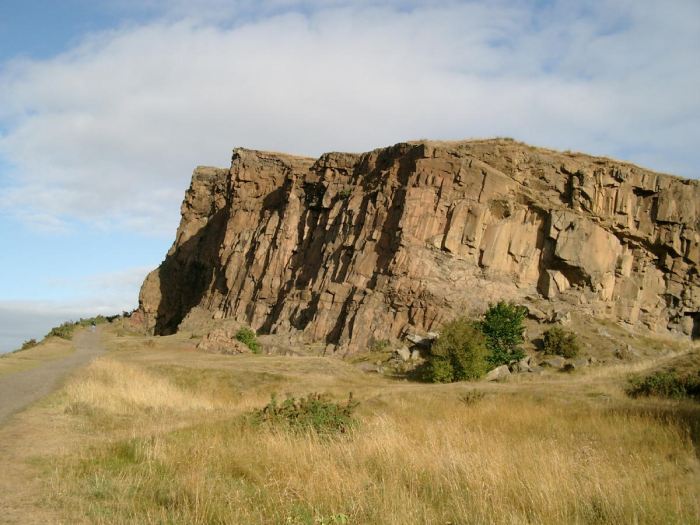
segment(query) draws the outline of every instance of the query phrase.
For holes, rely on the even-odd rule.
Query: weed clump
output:
[[[486,338],[477,324],[466,318],[459,318],[444,325],[441,335],[431,348],[431,355],[426,370],[426,379],[432,382],[445,383],[457,381],[478,379],[486,372],[488,351]]]
[[[675,370],[669,370],[667,371],[658,371],[646,376],[634,376],[630,378],[628,387],[626,391],[629,396],[635,398],[645,396],[655,396],[675,399],[690,398],[700,399],[700,373],[681,375]]]
[[[281,404],[273,393],[269,403],[263,408],[253,412],[252,419],[257,424],[299,432],[306,432],[311,431],[323,435],[328,435],[348,432],[357,424],[353,414],[359,403],[353,399],[352,393],[349,394],[348,400],[344,403],[333,402],[327,395],[316,393],[312,393],[298,398],[289,395]]]
[[[574,358],[579,354],[580,348],[575,334],[564,329],[556,326],[545,331],[543,335],[544,347],[544,352],[547,354],[558,355],[567,358]]]
[[[481,401],[485,398],[485,392],[476,390],[470,390],[472,391],[467,391],[459,395],[458,398],[460,402],[467,406],[471,406],[476,404]]]
[[[261,346],[258,340],[257,340],[255,331],[254,331],[247,327],[243,327],[237,331],[235,335],[235,339],[244,344],[254,353],[258,355],[261,351]]]

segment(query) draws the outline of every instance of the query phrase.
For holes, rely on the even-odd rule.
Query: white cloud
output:
[[[99,299],[92,302],[13,301],[0,301],[0,354],[14,350],[20,347],[23,341],[33,338],[39,340],[50,331],[50,329],[66,321],[92,317],[98,315],[113,315],[132,308],[118,308]]]
[[[0,353],[11,351],[19,347],[22,342],[30,338],[40,339],[53,327],[65,321],[102,315],[112,315],[131,310],[137,306],[138,291],[146,275],[152,268],[138,267],[114,272],[101,273],[73,279],[65,278],[47,280],[44,286],[54,292],[69,291],[71,300],[28,300],[20,301],[0,300]]]
[[[77,278],[47,278],[44,285],[55,290],[70,289],[73,296],[82,296],[88,298],[88,304],[94,304],[104,307],[120,309],[127,309],[126,305],[132,302],[134,297],[137,297],[138,291],[145,277],[154,268],[148,267],[135,267],[122,270],[88,275]]]
[[[536,10],[529,2],[268,1],[223,3],[211,0],[192,11],[186,2],[169,2],[165,16],[153,22],[89,36],[77,47],[50,60],[14,62],[0,70],[0,129],[0,155],[13,164],[14,183],[0,192],[0,208],[28,221],[59,229],[64,219],[88,221],[109,228],[127,228],[173,234],[180,202],[192,168],[198,164],[228,165],[231,147],[240,146],[312,154],[330,150],[365,150],[411,138],[455,138],[507,135],[536,144],[628,158],[657,169],[697,177],[700,126],[700,7],[696,2],[679,0],[671,7],[650,1],[560,2]],[[163,10],[163,2],[152,0],[149,7]],[[226,24],[214,22],[216,12]]]

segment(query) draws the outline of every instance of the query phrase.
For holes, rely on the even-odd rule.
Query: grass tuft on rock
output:
[[[253,353],[258,354],[261,352],[261,345],[257,339],[255,331],[246,327],[242,327],[244,328],[239,329],[235,335],[235,339],[246,345]]]

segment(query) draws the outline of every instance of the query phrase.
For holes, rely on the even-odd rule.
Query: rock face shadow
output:
[[[159,284],[161,297],[153,330],[155,335],[169,335],[175,333],[185,316],[196,306],[200,305],[210,289],[212,283],[216,281],[215,276],[219,267],[217,263],[217,254],[226,230],[225,225],[228,219],[229,211],[225,208],[216,212],[207,223],[195,234],[183,243],[175,246],[158,269]]]

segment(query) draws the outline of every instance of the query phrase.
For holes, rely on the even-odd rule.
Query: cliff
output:
[[[398,338],[410,331],[431,331],[458,314],[483,310],[489,302],[507,298],[527,305],[541,319],[570,309],[662,332],[669,331],[700,336],[700,184],[608,159],[534,148],[507,139],[448,143],[432,142],[404,143],[362,154],[329,153],[314,159],[236,148],[230,169],[196,168],[182,207],[182,218],[174,243],[160,267],[147,276],[140,294],[139,318],[156,334],[172,334],[192,309],[209,312],[213,318],[234,318],[264,333],[294,333],[350,351],[365,347],[376,339]]]

